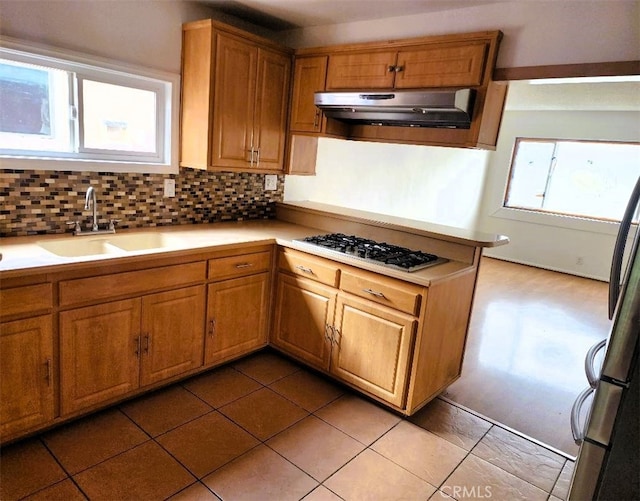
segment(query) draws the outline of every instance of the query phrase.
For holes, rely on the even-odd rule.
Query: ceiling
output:
[[[513,0],[199,0],[199,2],[222,12],[274,31],[281,31],[304,27],[335,24],[418,14],[454,9]]]

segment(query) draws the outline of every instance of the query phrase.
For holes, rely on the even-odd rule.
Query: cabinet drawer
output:
[[[61,281],[59,285],[59,301],[61,307],[77,304],[131,295],[137,295],[162,289],[186,285],[205,280],[206,276],[206,261],[192,263],[160,267],[136,271],[112,274],[65,281]]]
[[[241,276],[249,275],[270,270],[271,256],[269,251],[212,259],[208,261],[208,279],[223,279]]]
[[[328,260],[314,257],[304,253],[288,250],[280,250],[278,265],[281,270],[318,281],[327,285],[334,287],[338,286],[339,271],[338,267]]]
[[[0,290],[0,296],[1,314],[2,318],[16,316],[24,314],[44,311],[52,308],[52,287],[51,283],[40,284]]]
[[[349,270],[342,270],[340,282],[340,289],[344,291],[413,315],[418,315],[423,288],[422,287],[379,275],[371,274]]]

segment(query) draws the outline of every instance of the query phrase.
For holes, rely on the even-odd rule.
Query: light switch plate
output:
[[[265,175],[265,191],[272,191],[277,189],[277,175]]]
[[[174,179],[166,178],[168,179],[164,179],[164,197],[175,197],[175,181]]]

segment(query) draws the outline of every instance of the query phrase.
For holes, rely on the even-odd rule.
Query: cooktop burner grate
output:
[[[409,272],[412,272],[449,261],[435,255],[402,247],[395,245],[340,233],[311,236],[296,241],[318,246],[331,251],[346,254],[353,257]]]

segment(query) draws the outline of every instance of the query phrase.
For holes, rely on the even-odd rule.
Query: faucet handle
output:
[[[114,231],[115,233],[115,225],[122,221],[119,219],[110,219],[109,222],[109,228],[108,226],[109,231]]]
[[[66,222],[66,225],[69,226],[73,226],[74,228],[74,234],[78,234],[81,233],[82,230],[81,229],[80,222],[76,220],[77,221],[72,221]]]

